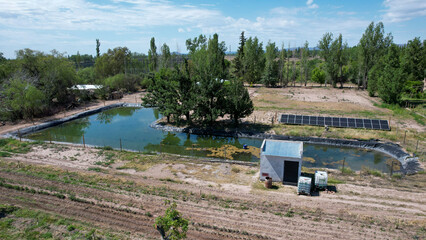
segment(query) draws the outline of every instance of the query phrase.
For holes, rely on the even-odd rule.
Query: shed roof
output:
[[[93,90],[100,89],[104,86],[100,85],[92,85],[86,84],[88,85],[75,85],[70,88],[73,90]]]
[[[295,158],[302,158],[303,154],[303,142],[292,141],[272,140],[266,140],[266,138],[263,142],[261,150],[261,154],[264,155],[277,156]]]

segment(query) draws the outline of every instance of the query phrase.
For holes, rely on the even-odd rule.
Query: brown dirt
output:
[[[100,167],[93,163],[100,159],[97,149],[84,149],[74,146],[48,145],[43,148],[37,147],[29,154],[18,154],[3,161],[15,163],[20,161],[20,167],[15,167],[13,171],[8,171],[4,164],[0,169],[0,178],[7,183],[69,194],[71,193],[87,202],[72,201],[69,197],[61,199],[51,195],[34,194],[0,187],[0,202],[41,210],[92,223],[102,228],[117,231],[129,231],[131,235],[141,234],[147,238],[158,238],[158,234],[153,227],[155,217],[163,213],[165,208],[164,199],[177,201],[179,211],[192,222],[188,232],[188,239],[316,239],[320,238],[333,239],[406,239],[415,237],[424,238],[426,223],[426,191],[424,177],[417,183],[418,187],[395,186],[381,178],[367,177],[337,185],[338,192],[333,194],[322,192],[317,197],[299,196],[295,194],[296,188],[275,183],[279,190],[265,190],[257,179],[257,167],[234,165],[226,163],[210,163],[178,158],[175,163],[168,161],[152,165],[148,170],[142,172],[116,169],[126,162],[119,161],[112,167],[101,167],[105,172],[97,173],[87,171],[88,167]],[[18,170],[27,164],[35,164],[42,167],[54,165],[51,171],[75,172],[74,176],[96,176],[95,184],[67,183],[35,174],[35,170],[30,174]],[[138,187],[147,189],[156,188],[157,193],[138,190]],[[118,179],[121,184],[106,183]],[[158,189],[166,189],[161,194]]]

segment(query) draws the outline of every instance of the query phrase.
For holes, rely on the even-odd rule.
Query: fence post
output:
[[[405,130],[404,139],[404,143],[403,141],[404,145],[406,141],[406,136],[407,130]]]
[[[18,128],[18,134],[19,140],[21,143],[21,137],[20,130]]]
[[[390,176],[394,175],[393,174],[393,173],[394,159],[393,161],[392,159],[391,169]]]
[[[120,151],[122,151],[122,141],[120,137]]]
[[[344,157],[342,165],[342,175],[344,173],[345,159]]]
[[[84,134],[82,135],[83,139],[83,146],[85,149],[85,139]]]
[[[419,138],[417,141],[416,148],[416,153],[418,150]]]

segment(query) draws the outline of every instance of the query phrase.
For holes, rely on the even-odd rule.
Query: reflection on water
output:
[[[120,148],[120,139],[124,148],[144,152],[163,152],[204,157],[208,156],[247,161],[259,161],[257,149],[261,146],[262,140],[258,139],[195,135],[191,134],[166,132],[148,127],[151,123],[161,117],[157,110],[146,108],[115,108],[38,132],[26,137],[31,139],[49,141],[47,140],[76,143],[82,143],[83,134],[86,144],[101,146],[110,146],[116,148]],[[304,157],[303,166],[310,167],[320,167],[337,168],[341,167],[343,158],[345,160],[345,167],[349,167],[353,170],[360,170],[363,166],[389,173],[391,166],[392,158],[379,152],[362,149],[321,145],[304,144]],[[248,144],[250,151],[242,150],[244,144]],[[397,164],[393,164],[395,169]]]

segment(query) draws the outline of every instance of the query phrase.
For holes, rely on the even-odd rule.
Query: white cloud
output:
[[[178,32],[180,33],[184,33],[186,31],[182,28],[178,28]]]
[[[318,5],[313,3],[314,0],[307,0],[306,4],[308,7],[309,8],[314,9],[320,7]]]
[[[385,0],[383,3],[386,8],[385,13],[383,16],[383,21],[388,22],[400,22],[409,20],[418,17],[426,16],[426,0]]]
[[[27,0],[16,0],[12,1],[0,1],[0,25],[16,27],[22,29],[50,29],[73,30],[124,30],[134,27],[161,26],[167,25],[172,26],[187,24],[193,24],[205,21],[209,21],[221,15],[218,11],[187,5],[179,6],[167,1],[129,0],[115,0],[111,3],[102,5],[93,3],[83,0],[54,0],[56,1],[42,0],[35,1]],[[131,7],[127,6],[131,3]]]

